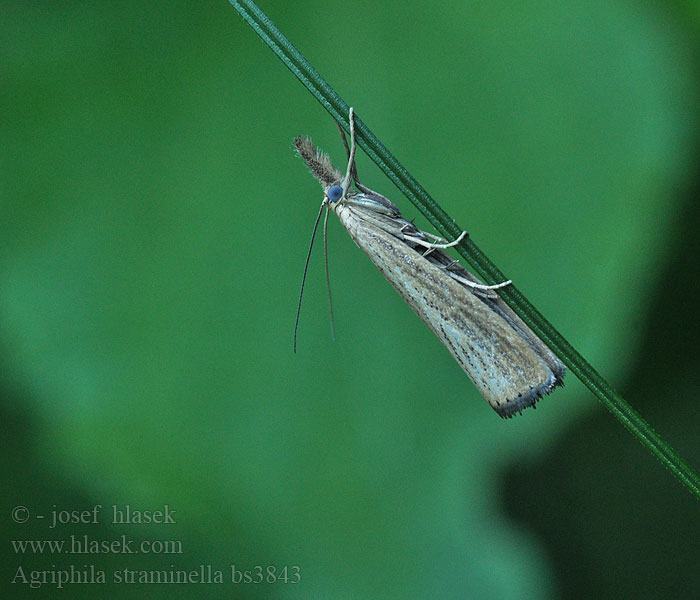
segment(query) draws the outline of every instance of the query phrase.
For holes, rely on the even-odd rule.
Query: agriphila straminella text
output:
[[[493,290],[508,285],[509,281],[493,286],[485,285],[442,250],[460,243],[466,232],[451,243],[416,228],[413,223],[403,218],[397,207],[388,199],[359,183],[354,162],[355,150],[354,112],[351,107],[349,117],[351,137],[348,153],[348,166],[344,176],[332,163],[329,156],[315,148],[309,139],[301,137],[294,140],[297,151],[323,188],[324,196],[316,223],[317,227],[323,208],[333,211],[356,244],[364,251],[401,296],[447,348],[499,416],[509,417],[536,403],[538,399],[563,383],[565,367],[551,351]]]

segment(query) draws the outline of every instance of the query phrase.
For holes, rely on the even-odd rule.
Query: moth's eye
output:
[[[327,194],[328,199],[332,202],[336,202],[342,197],[343,191],[342,186],[335,184],[337,185],[333,185],[328,189]]]

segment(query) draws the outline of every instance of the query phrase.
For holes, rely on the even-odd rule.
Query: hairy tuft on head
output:
[[[298,137],[293,141],[298,154],[304,161],[313,174],[325,189],[332,185],[337,184],[342,180],[343,175],[332,163],[330,157],[324,152],[315,148],[313,144],[309,138]]]

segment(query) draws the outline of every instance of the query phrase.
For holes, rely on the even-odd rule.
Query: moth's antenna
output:
[[[298,328],[304,288],[312,250],[316,233],[320,220],[321,215],[323,210],[326,205],[326,201],[325,198],[321,205],[317,216],[315,222],[309,248],[306,259],[302,280],[297,312],[294,331],[294,341],[293,343],[294,353],[296,353],[297,339]]]
[[[323,228],[324,250],[325,269],[327,288],[329,305],[331,336],[333,341],[335,341],[334,319],[333,306],[331,291],[329,272],[329,266],[327,246],[327,224],[329,211],[327,207],[324,219]]]
[[[311,254],[322,211],[326,208],[323,230],[324,236],[324,258],[330,315],[331,337],[335,340],[334,320],[328,261],[327,240],[328,198],[326,197],[322,203],[315,222],[308,253],[306,259],[302,280],[294,331],[294,354],[296,352],[298,328],[304,288]],[[355,133],[354,110],[351,106],[349,110],[349,119],[351,138],[351,144],[349,148],[345,134],[340,124],[336,121],[348,158],[348,167],[342,183],[342,198],[346,194],[352,179],[358,184],[355,160]],[[302,157],[311,156],[306,144],[310,145],[310,141],[298,137],[295,144]],[[305,158],[308,165],[310,159]]]

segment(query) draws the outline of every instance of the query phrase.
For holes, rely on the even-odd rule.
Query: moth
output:
[[[310,139],[298,136],[294,141],[296,150],[323,188],[324,196],[321,207],[334,212],[357,246],[363,250],[400,295],[446,347],[491,406],[501,417],[508,418],[535,404],[539,398],[563,384],[565,366],[538,337],[493,290],[512,283],[508,281],[494,286],[486,285],[442,250],[461,242],[466,232],[452,243],[419,229],[410,221],[403,218],[399,210],[389,199],[359,183],[354,161],[356,148],[355,139],[354,112],[351,107],[349,116],[351,141],[348,151],[348,166],[344,176],[332,163],[328,155],[314,147]]]

